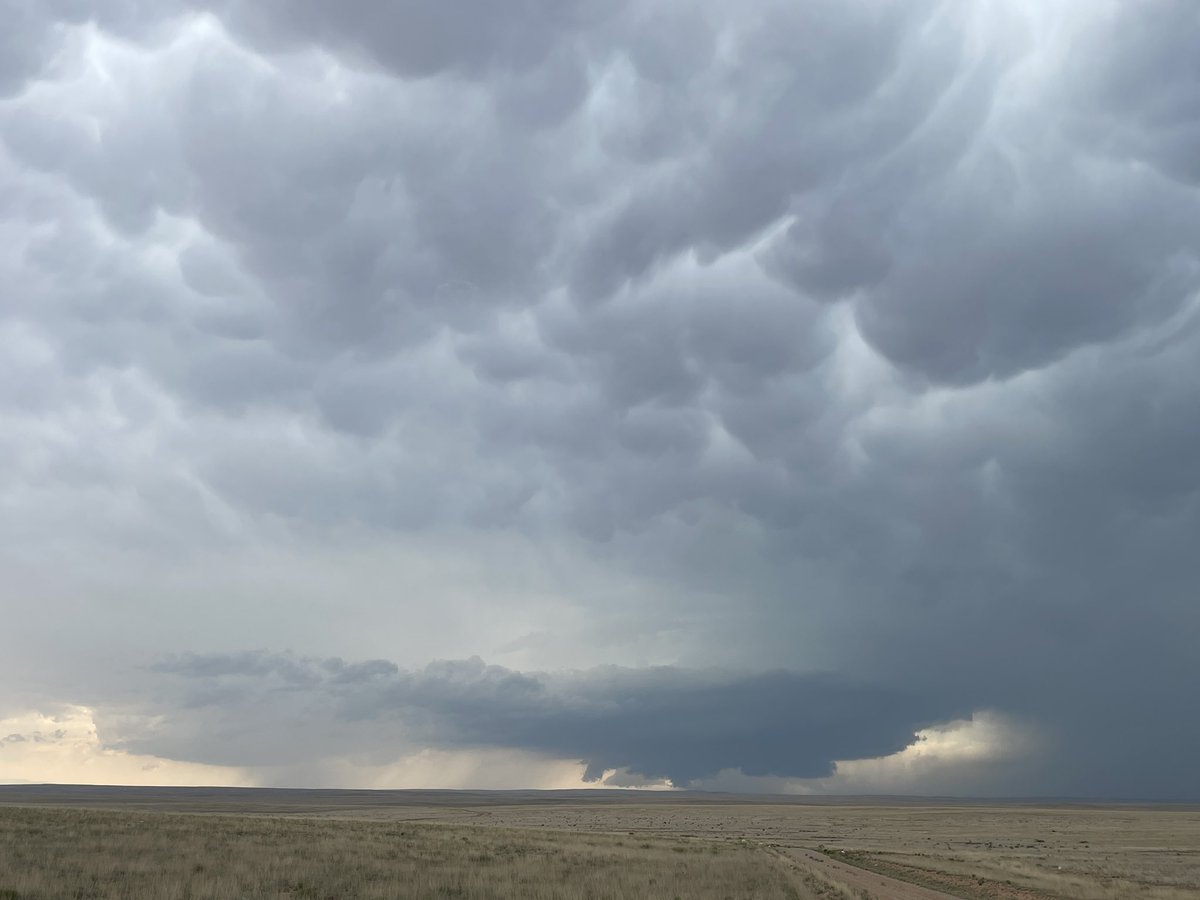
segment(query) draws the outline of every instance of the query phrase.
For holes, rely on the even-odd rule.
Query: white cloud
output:
[[[253,786],[259,782],[244,769],[184,762],[128,752],[104,744],[98,734],[92,710],[81,706],[67,706],[50,712],[30,710],[0,717],[0,783],[112,784],[117,785],[206,785]]]
[[[747,776],[737,771],[725,771],[696,785],[705,789],[793,794],[884,795],[920,795],[991,796],[1005,790],[1005,777],[1029,762],[1040,748],[1041,740],[1033,728],[993,712],[983,711],[966,718],[918,730],[912,743],[897,752],[877,758],[835,761],[833,774],[826,778],[798,779]]]

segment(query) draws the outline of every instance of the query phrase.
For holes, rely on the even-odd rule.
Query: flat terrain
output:
[[[1200,897],[1200,808],[1179,806],[920,801],[889,798],[771,798],[681,793],[569,792],[302,791],[0,786],[0,899],[40,897],[630,897],[843,897],[914,900],[948,896],[978,900],[1195,900]]]
[[[213,898],[578,898],[688,897],[705,900],[747,896],[776,900],[799,897],[786,870],[763,863],[760,852],[743,846],[591,834],[566,834],[396,822],[315,820],[295,817],[230,817],[120,811],[0,808],[0,899],[119,898],[126,900],[207,900]]]

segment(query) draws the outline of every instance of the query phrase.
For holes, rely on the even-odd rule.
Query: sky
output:
[[[1200,799],[1200,740],[1200,6],[1190,0],[456,0],[0,0],[0,781],[383,787],[644,787],[750,791]]]

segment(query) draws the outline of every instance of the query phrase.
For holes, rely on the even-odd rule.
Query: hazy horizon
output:
[[[1081,797],[1042,795],[1020,796],[979,796],[948,794],[828,793],[787,793],[743,792],[667,787],[616,788],[595,783],[569,788],[361,788],[276,786],[113,784],[34,782],[0,782],[0,801],[22,805],[59,802],[86,807],[91,801],[116,807],[133,798],[155,799],[161,811],[169,811],[172,799],[183,801],[192,792],[210,802],[217,796],[228,796],[230,812],[253,812],[244,803],[252,795],[265,798],[290,796],[310,802],[295,806],[295,812],[313,816],[327,807],[311,805],[315,794],[328,801],[327,808],[343,808],[357,797],[401,797],[419,797],[428,802],[437,799],[436,808],[478,808],[486,798],[524,798],[530,802],[601,798],[587,801],[603,804],[603,797],[624,801],[636,796],[640,805],[661,803],[671,807],[693,801],[711,806],[726,803],[741,805],[827,806],[854,805],[894,807],[946,805],[952,807],[1106,807],[1200,809],[1200,798],[1165,800],[1131,797]]]
[[[19,0],[0,8],[0,714],[0,782],[380,788],[686,788],[737,793],[1200,800],[1200,389],[1200,5],[1182,0],[953,3],[949,0],[530,0],[520,3],[348,0]]]

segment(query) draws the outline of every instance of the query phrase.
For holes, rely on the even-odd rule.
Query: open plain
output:
[[[916,900],[938,897],[990,900],[1179,900],[1200,897],[1200,808],[1192,806],[907,800],[900,798],[778,798],[690,793],[358,791],[0,786],[0,898],[103,897],[221,898],[230,897],[731,897],[793,898],[840,897]]]

